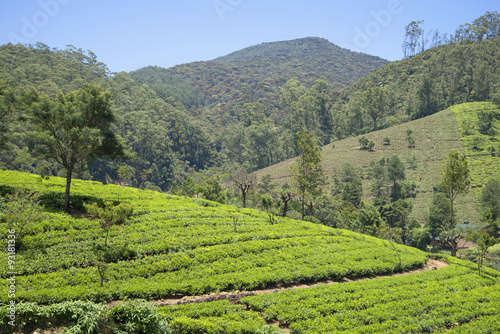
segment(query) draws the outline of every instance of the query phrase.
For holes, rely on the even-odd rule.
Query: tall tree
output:
[[[373,130],[377,130],[377,123],[378,119],[384,115],[387,107],[387,101],[386,94],[383,88],[375,85],[370,81],[367,85],[361,99],[362,107],[367,115],[372,119],[373,123]]]
[[[312,104],[313,112],[315,113],[319,123],[319,136],[321,144],[324,145],[330,143],[330,139],[332,135],[333,121],[330,109],[332,100],[330,96],[331,88],[327,81],[326,81],[324,77],[321,79],[316,81],[312,88],[308,92],[312,97]]]
[[[289,79],[285,84],[280,90],[281,94],[281,103],[282,109],[289,114],[290,122],[289,126],[290,128],[290,144],[291,148],[290,152],[294,152],[294,135],[297,131],[299,125],[294,121],[300,112],[302,108],[300,98],[306,93],[306,89],[298,80],[294,79]]]
[[[424,20],[420,20],[418,21],[413,21],[408,24],[405,28],[405,36],[404,41],[402,46],[404,55],[404,58],[409,58],[413,56],[422,51],[424,47],[421,41],[424,32],[422,27]]]
[[[443,166],[441,177],[441,184],[443,191],[447,196],[450,202],[451,228],[455,227],[454,212],[454,202],[457,196],[468,191],[471,182],[470,175],[470,171],[467,158],[464,154],[460,154],[457,150],[453,150],[449,154]]]
[[[490,179],[486,185],[482,190],[480,199],[482,206],[486,213],[487,220],[489,220],[490,228],[493,232],[498,233],[498,229],[500,222],[500,181],[497,179]]]
[[[110,93],[96,85],[86,84],[79,90],[71,92],[65,95],[59,94],[55,100],[51,100],[46,96],[33,89],[26,90],[24,97],[27,114],[35,130],[30,135],[36,144],[35,153],[46,159],[52,159],[66,170],[66,186],[64,210],[70,212],[70,187],[73,173],[78,166],[84,166],[88,163],[100,157],[105,156],[112,158],[127,158],[120,139],[111,130],[111,126],[114,121],[114,115],[111,109]]]
[[[428,221],[426,225],[433,239],[440,235],[444,228],[448,229],[452,226],[450,202],[444,193],[438,192],[433,195],[431,204],[429,208],[429,212]]]
[[[8,130],[8,124],[13,113],[14,109],[15,97],[13,91],[0,79],[0,149],[5,147],[7,140],[6,134]]]
[[[304,206],[307,200],[313,201],[313,199],[320,195],[325,182],[325,177],[321,161],[321,149],[317,143],[316,138],[309,132],[303,131],[297,134],[297,146],[300,156],[296,159],[294,164],[289,169],[292,174],[292,181],[297,189],[298,194],[302,204],[302,220],[304,217]]]
[[[343,163],[339,171],[338,175],[336,180],[338,184],[337,187],[337,191],[340,195],[342,200],[351,202],[357,209],[360,205],[363,194],[362,181],[361,171],[353,165],[349,163]]]

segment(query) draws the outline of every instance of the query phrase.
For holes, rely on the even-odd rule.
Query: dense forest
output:
[[[28,46],[8,44],[0,47],[1,78],[2,82],[0,94],[9,97],[8,91],[15,91],[18,96],[29,87],[33,87],[50,98],[55,100],[58,95],[79,89],[86,83],[98,84],[111,93],[111,100],[116,119],[113,125],[114,132],[120,136],[134,158],[126,162],[131,168],[130,184],[160,188],[166,190],[175,182],[175,178],[183,178],[182,172],[190,169],[197,170],[209,167],[214,159],[213,145],[210,139],[201,128],[190,120],[183,105],[172,98],[168,99],[161,99],[155,91],[144,85],[139,85],[124,72],[111,74],[105,65],[97,61],[93,53],[70,47],[64,50],[51,49],[43,44]],[[20,111],[11,116],[4,133],[10,139],[1,155],[1,167],[56,176],[60,171],[54,163],[36,158],[32,153],[35,144],[29,137],[32,125],[24,121],[22,105],[15,100],[12,108]],[[107,181],[117,180],[117,172],[120,162],[100,159],[80,170],[79,177]]]
[[[33,45],[4,45],[0,47],[0,91],[5,101],[31,87],[52,99],[80,88],[86,83],[96,84],[109,91],[116,119],[112,126],[114,131],[122,140],[132,159],[126,160],[98,159],[78,171],[79,177],[111,182],[119,182],[118,170],[124,163],[129,167],[127,185],[176,191],[188,176],[200,183],[214,175],[241,169],[251,172],[296,156],[300,153],[296,144],[297,134],[307,129],[324,145],[340,139],[388,127],[432,114],[458,102],[499,100],[498,41],[498,13],[488,13],[473,22],[459,27],[453,36],[432,34],[432,43],[424,43],[423,23],[419,21],[408,24],[403,46],[407,59],[391,63],[379,58],[342,49],[322,38],[308,38],[256,45],[210,61],[185,64],[168,69],[148,67],[129,73],[111,73],[94,53],[69,46],[61,51],[40,43]],[[2,112],[2,140],[5,144],[0,159],[2,168],[56,175],[61,172],[54,163],[33,156],[34,143],[28,134],[33,130],[18,104],[19,113]]]

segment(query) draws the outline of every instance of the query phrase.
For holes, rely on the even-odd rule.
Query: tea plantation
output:
[[[242,306],[223,302],[158,307],[134,299],[149,300],[241,290],[253,290],[299,283],[385,275],[423,267],[427,261],[427,254],[412,248],[352,232],[285,218],[273,222],[266,214],[255,210],[235,208],[199,199],[180,197],[89,181],[72,180],[72,206],[78,210],[73,216],[62,212],[65,180],[54,177],[44,181],[40,176],[11,171],[0,171],[0,192],[5,195],[21,191],[36,190],[44,207],[44,220],[25,226],[22,247],[16,251],[14,263],[8,263],[8,252],[1,252],[1,287],[8,287],[15,275],[15,299],[2,288],[0,328],[2,332],[54,328],[73,333],[274,333],[280,328],[268,325],[264,319],[277,322],[295,333],[355,333],[418,332],[449,329],[471,333],[481,333],[478,328],[498,328],[499,297],[498,272],[488,269],[479,277],[474,270],[474,264],[455,260],[448,268],[418,274],[329,285],[244,298]],[[133,206],[133,215],[122,224],[111,226],[106,246],[104,232],[98,219],[85,213],[85,203],[117,202],[120,190],[120,202]],[[15,328],[8,324],[9,304],[16,303]],[[0,229],[2,243],[6,245],[9,227],[2,221]],[[125,300],[112,307],[106,302]]]

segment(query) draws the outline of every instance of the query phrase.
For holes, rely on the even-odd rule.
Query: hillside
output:
[[[324,77],[334,90],[346,87],[366,75],[388,63],[386,60],[376,57],[343,49],[322,38],[304,38],[295,40],[260,44],[237,51],[211,61],[197,62],[175,66],[166,70],[156,68],[155,75],[148,75],[152,69],[147,67],[133,72],[130,75],[140,83],[151,84],[157,92],[163,90],[157,84],[158,80],[169,81],[172,76],[182,79],[192,85],[196,91],[200,91],[203,97],[201,102],[189,104],[189,108],[195,117],[202,119],[207,128],[217,132],[223,126],[240,122],[244,103],[262,103],[265,107],[265,113],[268,118],[281,110],[280,99],[280,89],[289,79],[296,78],[308,89],[319,79]]]
[[[285,218],[273,223],[265,213],[249,209],[240,209],[203,200],[176,196],[124,187],[120,190],[120,201],[133,207],[133,215],[124,223],[110,228],[107,246],[103,245],[105,234],[98,219],[83,213],[71,216],[55,209],[61,205],[65,179],[54,177],[43,181],[39,176],[3,170],[0,174],[0,189],[4,195],[18,191],[35,190],[39,192],[45,218],[25,226],[22,247],[15,252],[15,264],[8,264],[7,253],[3,252],[1,284],[7,285],[10,271],[15,269],[15,291],[17,307],[18,329],[22,331],[37,326],[44,328],[52,325],[96,333],[101,331],[121,328],[130,334],[131,326],[141,333],[160,333],[160,327],[174,329],[179,333],[205,332],[224,333],[256,333],[267,325],[261,317],[290,328],[296,333],[318,333],[323,326],[336,327],[346,311],[351,315],[353,305],[367,304],[366,309],[379,312],[375,334],[396,325],[389,320],[394,298],[405,306],[410,295],[408,289],[418,292],[419,303],[434,308],[431,325],[444,330],[454,322],[467,323],[474,318],[476,323],[468,326],[490,325],[491,310],[498,306],[497,272],[487,268],[481,277],[473,272],[474,264],[444,257],[451,265],[443,269],[384,279],[327,285],[264,296],[248,297],[242,300],[249,308],[230,304],[226,301],[210,303],[157,307],[132,300],[105,305],[108,301],[138,298],[152,300],[239,290],[251,290],[330,280],[341,282],[369,276],[386,275],[423,267],[427,261],[427,254],[416,249],[348,231]],[[73,206],[83,209],[83,203],[110,201],[116,202],[119,186],[73,180]],[[376,323],[367,317],[364,323],[350,322],[341,326],[346,329]],[[432,303],[435,292],[449,285],[439,304]],[[471,304],[469,313],[457,312],[457,304],[465,301]],[[6,237],[9,228],[3,221],[0,225],[0,233]],[[2,313],[0,328],[7,328],[7,313]],[[412,317],[408,314],[401,321],[411,327]],[[6,305],[9,301],[8,294],[2,294],[0,303]],[[328,306],[333,300],[326,296],[337,299],[335,311]],[[297,307],[309,309],[306,319],[303,311],[295,312]],[[279,328],[267,326],[267,332],[276,333]],[[442,304],[444,299],[455,300],[452,304]],[[3,210],[8,210],[8,202],[3,201]],[[296,302],[307,299],[312,302]]]
[[[455,106],[432,115],[382,130],[371,132],[363,136],[375,142],[374,152],[360,150],[359,136],[338,141],[322,147],[322,161],[326,176],[330,176],[327,188],[331,188],[334,171],[340,168],[342,164],[347,163],[362,167],[366,178],[370,162],[397,155],[405,162],[407,181],[415,181],[417,186],[417,194],[413,204],[412,217],[422,221],[426,219],[430,202],[433,194],[433,187],[439,183],[442,163],[444,159],[451,150],[456,149],[468,155],[471,167],[473,187],[479,191],[483,184],[487,182],[490,177],[497,175],[500,171],[497,157],[487,152],[487,146],[496,145],[498,138],[498,131],[494,139],[485,135],[480,135],[481,141],[480,148],[472,149],[472,137],[479,136],[477,128],[477,115],[480,111],[489,110],[499,114],[498,107],[490,103],[469,103]],[[460,197],[457,206],[457,220],[476,222],[480,220],[473,191],[464,196]],[[293,163],[294,159],[290,159],[283,162],[255,172],[259,179],[268,174],[276,181],[282,184],[286,182],[290,183],[290,173],[288,169]],[[470,119],[470,133],[465,137],[460,129],[465,118]],[[408,148],[406,129],[412,130],[415,141],[415,148]],[[366,199],[370,198],[368,189],[371,181],[365,178],[363,182],[364,195]],[[416,160],[416,169],[410,169],[409,162],[414,156]],[[383,137],[390,137],[390,145],[383,145]],[[500,123],[497,119],[494,124],[496,129],[500,129]]]
[[[492,100],[499,101],[500,96],[496,84],[500,77],[498,58],[500,50],[499,38],[493,38],[480,41],[474,41],[466,39],[460,42],[456,41],[428,49],[410,58],[392,62],[362,78],[354,84],[344,89],[337,95],[334,107],[336,122],[339,126],[335,131],[337,138],[373,131],[373,120],[371,116],[377,115],[377,128],[384,128],[426,116],[460,103],[486,101]],[[363,101],[370,86],[379,88],[385,101],[379,112],[371,115]]]
[[[1,128],[3,136],[4,125],[10,143],[5,150],[0,149],[0,168],[37,173],[43,172],[49,175],[62,175],[59,166],[52,161],[42,161],[33,155],[34,144],[28,137],[32,127],[23,115],[26,111],[20,102],[24,90],[33,87],[53,100],[60,93],[64,94],[81,88],[86,83],[98,84],[110,92],[113,112],[115,116],[113,131],[123,138],[125,146],[137,157],[127,164],[134,169],[130,184],[137,186],[142,184],[165,190],[177,182],[182,182],[186,168],[203,169],[211,165],[214,154],[212,141],[202,129],[191,121],[185,107],[180,103],[171,99],[164,100],[151,89],[144,85],[139,85],[124,72],[111,74],[104,63],[98,61],[94,53],[73,47],[61,50],[39,43],[33,46],[14,45],[10,44],[0,46],[0,105],[3,101],[4,89],[18,98],[13,98],[18,115],[4,119]],[[120,164],[106,159],[101,159],[79,174],[78,178],[91,178],[103,182],[117,179],[116,172]],[[144,170],[150,171],[149,177],[144,178]]]

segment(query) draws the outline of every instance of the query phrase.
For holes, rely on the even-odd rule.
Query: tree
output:
[[[393,184],[391,192],[391,196],[393,201],[399,198],[398,194],[400,193],[398,185],[398,181],[402,181],[406,180],[405,167],[403,163],[397,155],[393,155],[388,159],[387,164],[387,175],[389,179]]]
[[[417,101],[417,109],[414,115],[412,115],[414,119],[421,118],[433,114],[438,111],[438,104],[436,98],[436,93],[434,87],[435,83],[434,79],[430,77],[430,74],[425,74],[418,88],[416,93]]]
[[[107,242],[109,233],[109,230],[112,226],[121,224],[125,222],[133,213],[133,207],[126,204],[113,205],[113,203],[109,201],[104,203],[104,207],[100,207],[97,203],[89,204],[84,204],[86,209],[89,214],[97,216],[100,220],[102,229],[106,232],[104,246],[107,246]]]
[[[311,106],[314,111],[319,122],[319,134],[320,140],[323,145],[330,143],[330,139],[332,135],[333,121],[332,116],[330,110],[331,98],[330,96],[331,88],[327,81],[326,81],[324,77],[321,79],[316,81],[312,88],[307,92],[312,98],[312,106]]]
[[[441,235],[443,228],[450,229],[452,225],[451,220],[451,210],[449,201],[445,194],[441,192],[438,192],[433,195],[432,201],[429,208],[429,213],[428,220],[426,226],[433,240],[437,237]]]
[[[16,99],[12,90],[0,79],[0,149],[6,147],[7,138],[6,134],[8,130],[8,126],[7,125],[11,119],[12,115],[14,112],[14,105]]]
[[[471,234],[468,239],[474,241],[478,246],[472,249],[472,254],[475,258],[478,268],[478,274],[481,275],[481,268],[488,252],[488,249],[496,244],[500,241],[490,236],[484,230],[477,232]]]
[[[286,216],[288,209],[288,205],[289,201],[293,199],[295,196],[291,188],[288,184],[284,184],[278,191],[280,200],[283,206],[282,213],[282,217],[286,217]]]
[[[31,133],[31,137],[36,144],[35,153],[46,159],[52,159],[66,171],[66,186],[64,210],[70,212],[70,191],[72,175],[77,167],[83,167],[88,163],[100,157],[105,156],[112,158],[127,158],[120,139],[110,130],[115,118],[111,109],[110,94],[99,86],[90,84],[85,84],[82,89],[64,95],[60,93],[55,100],[51,100],[46,96],[33,89],[28,90],[24,97],[28,116],[35,130]]]
[[[482,190],[480,199],[482,204],[483,208],[489,210],[491,216],[491,220],[495,221],[500,218],[500,181],[497,179],[490,179]]]
[[[362,96],[361,101],[362,108],[364,109],[366,114],[372,119],[373,123],[373,131],[377,130],[377,120],[385,114],[387,106],[387,100],[386,95],[384,89],[380,87],[375,85],[369,81]]]
[[[188,176],[183,182],[181,185],[181,187],[183,195],[190,197],[192,197],[195,195],[196,191],[196,185],[194,179],[190,176]]]
[[[384,224],[380,214],[375,207],[366,202],[362,202],[359,212],[359,232],[365,234],[376,236],[378,231]]]
[[[368,177],[372,180],[371,189],[371,194],[375,196],[378,199],[388,199],[387,182],[388,178],[386,168],[380,163],[376,163],[373,161],[370,162]]]
[[[372,151],[375,144],[373,141],[368,139],[364,136],[363,135],[360,139],[359,137],[359,143],[362,145],[361,150],[367,150]]]
[[[464,154],[460,154],[457,150],[453,150],[449,154],[444,163],[441,175],[441,182],[440,184],[443,190],[450,202],[450,206],[451,228],[455,228],[454,209],[454,202],[457,196],[468,191],[469,186],[471,182],[468,161]]]
[[[104,208],[97,205],[97,203],[90,204],[84,204],[85,207],[90,214],[97,216],[100,221],[102,230],[106,232],[104,244],[104,248],[96,247],[97,259],[95,265],[100,276],[100,286],[102,287],[105,279],[105,275],[108,265],[105,261],[107,256],[108,248],[107,242],[110,228],[114,225],[123,224],[133,213],[133,207],[125,204],[120,204],[115,206],[112,202],[108,201],[104,203]]]
[[[379,209],[381,215],[386,221],[390,228],[395,229],[399,229],[401,236],[402,242],[406,244],[406,238],[409,231],[408,225],[410,221],[409,216],[412,210],[413,206],[411,202],[401,199],[395,201],[382,206]]]
[[[485,135],[494,136],[496,132],[493,125],[494,125],[494,113],[489,110],[485,110],[487,111],[482,111],[478,112],[477,117],[478,115],[478,124],[477,122],[479,132]]]
[[[242,207],[246,209],[246,200],[247,194],[253,186],[255,182],[255,176],[253,175],[249,175],[244,168],[236,170],[231,176],[232,181],[237,187],[241,193],[242,197]]]
[[[6,222],[8,231],[14,231],[15,235],[15,245],[8,244],[13,247],[18,250],[22,245],[23,239],[27,233],[26,230],[35,225],[46,218],[39,201],[39,197],[37,193],[31,192],[25,193],[17,192],[6,197],[7,201],[4,207],[0,206],[0,221],[2,220]]]
[[[349,163],[343,163],[338,173],[337,180],[338,184],[337,187],[337,191],[340,195],[342,200],[351,202],[355,207],[359,207],[363,193],[361,171],[353,165]]]
[[[420,39],[423,35],[422,25],[424,21],[420,20],[418,21],[413,21],[408,24],[405,28],[405,36],[404,41],[402,46],[404,55],[404,58],[409,58],[413,56],[422,51],[424,47],[420,41]]]
[[[300,113],[301,108],[300,98],[306,93],[306,89],[298,80],[294,79],[289,79],[285,84],[280,90],[281,96],[281,105],[283,109],[288,111],[290,115],[290,126],[291,144],[292,150],[289,151],[294,153],[294,140],[293,135],[299,127],[296,121],[295,123],[293,119],[297,118]]]
[[[119,202],[120,198],[120,190],[122,185],[126,185],[130,181],[132,176],[134,172],[134,168],[125,164],[122,164],[119,168],[117,174],[118,172],[119,181],[118,200]]]
[[[297,189],[302,205],[302,220],[304,217],[304,204],[308,199],[311,200],[320,195],[325,182],[325,177],[321,161],[321,149],[318,145],[314,136],[310,133],[306,131],[303,131],[297,134],[297,146],[300,156],[296,158],[295,163],[288,169],[292,174],[292,181]]]
[[[202,189],[202,193],[205,199],[223,204],[225,203],[226,198],[226,194],[222,190],[222,188],[219,182],[219,176],[213,176],[208,178],[203,181]]]

